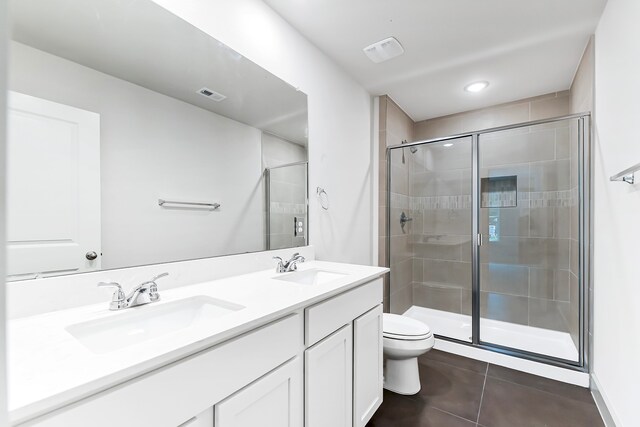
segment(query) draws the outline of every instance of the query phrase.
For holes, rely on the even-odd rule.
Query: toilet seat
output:
[[[383,313],[383,338],[412,341],[422,340],[430,338],[432,334],[428,326],[420,321],[404,316],[387,313]]]
[[[433,335],[429,334],[415,336],[405,335],[398,335],[387,333],[383,333],[383,338],[390,339],[408,341],[415,341],[424,340],[429,338]]]

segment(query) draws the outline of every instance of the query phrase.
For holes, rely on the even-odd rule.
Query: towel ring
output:
[[[322,188],[321,187],[317,187],[317,194],[321,206],[324,210],[328,210],[329,208],[329,200],[327,192]]]

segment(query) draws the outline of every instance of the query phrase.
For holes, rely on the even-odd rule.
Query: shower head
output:
[[[408,148],[412,154],[415,154],[417,151],[417,147],[412,146]],[[402,162],[403,164],[405,163],[404,148],[402,151]],[[401,144],[407,144],[408,142],[407,140],[403,140],[402,142],[401,140]]]
[[[409,149],[412,154],[414,154],[418,151],[418,147],[414,146],[409,147]],[[407,140],[403,140],[402,142],[401,140],[401,144],[408,144],[408,142]]]

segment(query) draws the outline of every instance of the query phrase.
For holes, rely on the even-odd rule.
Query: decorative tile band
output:
[[[471,209],[471,195],[460,195],[458,196],[445,196],[423,197],[412,197],[410,201],[410,209],[415,211],[426,210],[453,209]]]
[[[410,209],[411,201],[415,198],[409,196],[391,192],[390,197],[390,206],[394,208],[403,209]]]
[[[446,209],[471,209],[471,195],[444,196],[424,197],[409,197],[392,193],[391,202],[391,206],[395,208],[407,208],[413,211],[435,210]],[[537,192],[518,192],[517,197],[517,207],[524,208],[565,207],[576,206],[578,199],[577,188],[572,190]],[[504,201],[510,205],[513,201]]]

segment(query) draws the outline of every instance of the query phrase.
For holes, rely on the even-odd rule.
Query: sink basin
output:
[[[289,273],[285,273],[274,277],[274,279],[284,281],[306,285],[320,285],[340,278],[346,276],[346,274],[342,273],[316,269],[311,269],[307,270],[299,271]]]
[[[71,335],[92,352],[99,354],[106,353],[182,330],[200,322],[206,322],[245,308],[244,306],[205,296],[195,296],[160,305],[147,305],[123,310],[115,315],[104,318],[71,325],[65,328]]]

